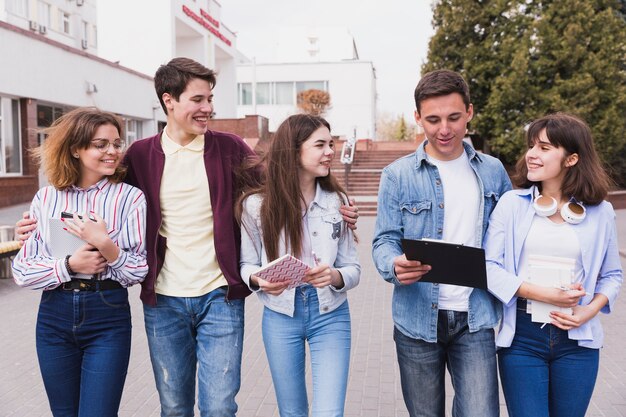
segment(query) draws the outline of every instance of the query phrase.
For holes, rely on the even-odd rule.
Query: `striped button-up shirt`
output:
[[[51,186],[40,189],[33,199],[30,210],[30,217],[37,220],[37,230],[31,235],[13,261],[13,273],[15,282],[20,286],[48,290],[53,289],[72,278],[66,267],[64,258],[52,257],[50,247],[55,243],[47,241],[48,231],[48,220],[61,218],[61,212],[78,213],[84,215],[94,212],[103,218],[106,223],[110,238],[120,249],[118,259],[109,263],[98,279],[111,279],[119,282],[125,287],[141,282],[147,274],[148,268],[146,260],[145,235],[146,205],[145,197],[139,189],[124,183],[113,183],[105,178],[88,188],[84,189],[74,186],[64,190],[58,190]]]

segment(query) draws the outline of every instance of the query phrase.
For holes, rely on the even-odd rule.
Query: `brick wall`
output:
[[[246,139],[257,139],[260,141],[265,141],[269,139],[268,119],[262,116],[254,115],[248,115],[241,119],[212,119],[209,123],[209,129],[214,130],[221,131],[235,134]]]
[[[30,155],[30,150],[38,145],[36,128],[37,126],[36,101],[31,99],[24,98],[20,100],[20,106],[22,145],[22,176],[14,177],[0,177],[0,207],[4,207],[12,205],[31,201],[39,187],[38,170],[38,166],[33,160]]]

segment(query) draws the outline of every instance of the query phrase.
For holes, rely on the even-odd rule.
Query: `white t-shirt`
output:
[[[583,271],[581,261],[581,249],[579,240],[572,226],[567,223],[555,223],[547,218],[535,215],[533,219],[527,236],[524,242],[520,256],[518,276],[524,280],[528,280],[529,269],[528,264],[529,255],[541,255],[572,259],[576,259],[576,264],[574,272],[574,282],[581,282]]]
[[[449,161],[439,161],[429,156],[428,160],[437,167],[441,178],[444,194],[444,211],[443,240],[447,242],[461,244],[468,246],[475,246],[477,224],[482,197],[476,176],[470,165],[467,155],[464,151],[457,159]],[[439,297],[439,309],[468,312],[469,298],[473,288],[453,285],[440,284]]]

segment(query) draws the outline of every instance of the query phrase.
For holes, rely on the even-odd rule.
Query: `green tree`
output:
[[[399,141],[405,141],[407,138],[408,131],[407,130],[407,125],[405,120],[403,116],[402,115],[398,117],[398,120],[396,130],[395,139]]]
[[[436,32],[430,42],[428,61],[424,66],[424,72],[441,67],[461,72],[469,83],[476,114],[472,127],[489,140],[492,151],[506,163],[512,164],[524,150],[523,127],[528,121],[553,111],[567,111],[579,115],[589,123],[594,134],[597,149],[619,183],[626,186],[626,39],[625,0],[443,0],[435,2],[433,22]]]

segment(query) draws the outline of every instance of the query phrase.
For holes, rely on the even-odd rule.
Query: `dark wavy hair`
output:
[[[597,205],[605,199],[612,183],[595,149],[590,128],[582,119],[567,113],[559,112],[545,116],[534,121],[529,125],[526,134],[526,139],[529,149],[539,140],[540,133],[545,130],[549,142],[553,145],[564,149],[566,156],[578,154],[578,161],[575,165],[568,167],[562,185],[562,193],[588,205]],[[527,188],[535,184],[541,188],[541,184],[528,180],[527,176],[528,172],[524,153],[516,163],[516,172],[513,177],[513,181],[517,187]]]

